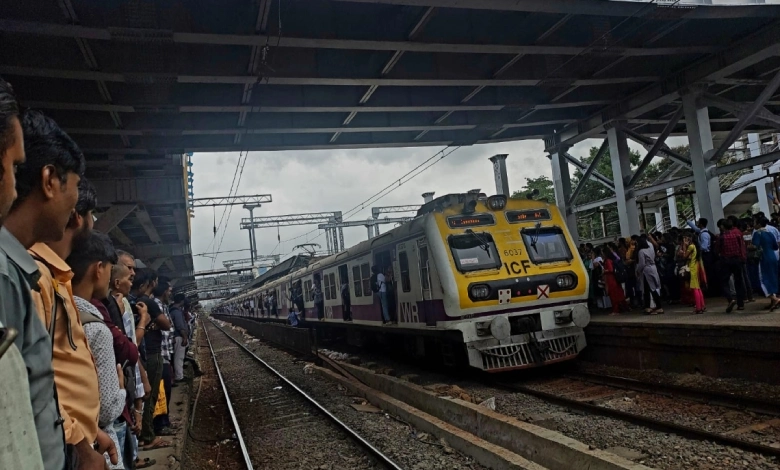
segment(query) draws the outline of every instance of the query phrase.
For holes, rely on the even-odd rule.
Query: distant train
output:
[[[583,329],[591,320],[587,306],[588,276],[559,211],[554,205],[539,200],[509,199],[501,195],[488,198],[477,192],[442,196],[423,205],[412,221],[335,255],[313,262],[307,267],[228,300],[216,308],[219,313],[258,317],[259,305],[272,294],[277,300],[279,318],[286,318],[292,306],[289,291],[301,281],[306,323],[315,323],[317,319],[312,293],[314,282],[320,282],[324,301],[324,322],[328,325],[338,324],[347,331],[347,338],[359,343],[371,338],[399,335],[405,339],[398,344],[421,355],[440,354],[444,357],[460,357],[473,367],[491,372],[505,371],[545,365],[575,358],[586,345]],[[372,270],[374,266],[387,273],[391,311],[398,324],[383,327],[379,297],[371,289]],[[344,322],[341,286],[348,285],[353,322]]]

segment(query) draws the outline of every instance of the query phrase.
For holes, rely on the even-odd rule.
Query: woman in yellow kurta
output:
[[[699,277],[701,250],[695,238],[689,234],[683,235],[683,242],[686,247],[685,249],[687,264],[690,271],[690,289],[692,290],[695,301],[695,314],[700,314],[704,313],[705,307],[704,297],[702,291]]]

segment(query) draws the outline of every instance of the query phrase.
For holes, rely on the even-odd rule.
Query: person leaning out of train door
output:
[[[380,301],[383,325],[390,322],[389,313],[387,293],[387,288],[384,275],[379,266],[375,265],[371,267],[373,274],[371,278],[371,287],[373,292],[378,294]]]
[[[346,322],[352,322],[351,303],[351,298],[349,284],[348,280],[344,279],[343,278],[340,290],[341,294],[343,320]]]
[[[320,321],[324,320],[324,299],[322,290],[321,285],[321,277],[319,274],[315,274],[313,278],[312,297],[314,302],[318,320]]]

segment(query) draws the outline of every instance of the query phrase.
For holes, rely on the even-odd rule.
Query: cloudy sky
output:
[[[255,211],[255,216],[281,215],[314,212],[348,211],[390,184],[439,151],[443,147],[421,147],[415,148],[266,152],[249,152],[237,195],[271,194],[274,201]],[[370,207],[422,203],[421,193],[434,190],[437,196],[480,188],[489,195],[495,193],[492,168],[488,158],[496,154],[506,153],[510,191],[516,190],[525,184],[525,177],[551,176],[550,163],[543,151],[543,142],[539,140],[463,147],[380,200],[353,214],[348,220],[364,220],[370,217]],[[227,228],[220,246],[221,230],[215,240],[213,236],[214,212],[211,208],[197,208],[192,223],[192,249],[194,255],[223,251],[215,257],[194,256],[195,271],[222,266],[222,261],[249,258],[248,233],[239,229],[240,218],[248,216],[248,211],[235,205],[227,223]],[[227,196],[239,156],[234,153],[203,153],[193,155],[194,188],[195,198]],[[327,242],[322,231],[313,226],[292,226],[279,229],[282,242],[278,244],[276,228],[257,229],[259,255],[281,253],[283,258],[288,257],[296,245],[309,242],[319,243],[324,251]],[[344,228],[345,246],[351,246],[367,238],[366,229],[362,227]],[[590,147],[601,145],[597,139],[579,143],[569,152],[576,157],[586,155]],[[218,224],[224,208],[217,207],[216,218]],[[379,230],[388,231],[392,225],[383,225]]]

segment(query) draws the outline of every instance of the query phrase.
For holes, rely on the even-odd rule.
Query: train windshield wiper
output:
[[[490,241],[489,241],[478,234],[471,229],[466,229],[465,233],[471,235],[481,244],[480,246],[487,254],[489,259],[491,258],[490,251]]]
[[[535,252],[538,253],[537,244],[539,238],[541,226],[541,222],[537,222],[535,225],[535,229],[534,233],[531,238],[531,245]]]

